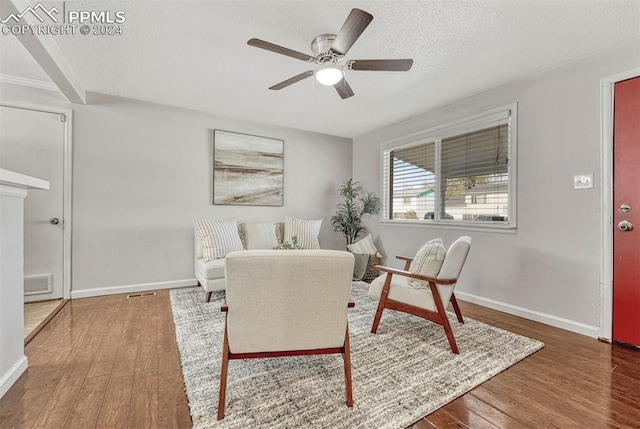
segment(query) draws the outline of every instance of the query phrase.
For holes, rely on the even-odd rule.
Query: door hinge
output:
[[[62,123],[66,122],[66,115],[64,114],[60,114],[60,122],[64,122]]]

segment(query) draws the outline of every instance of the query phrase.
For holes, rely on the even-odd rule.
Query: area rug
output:
[[[451,351],[443,330],[440,326],[406,314],[385,310],[376,335],[369,333],[378,300],[367,295],[368,284],[356,281],[352,288],[352,299],[357,305],[349,311],[354,407],[349,409],[345,403],[344,367],[341,355],[311,356],[230,361],[228,376],[226,414],[222,421],[216,421],[224,316],[220,309],[225,292],[214,293],[210,303],[205,303],[202,288],[171,290],[171,301],[186,390],[194,428],[405,428],[543,347],[543,343],[465,317],[465,324],[459,324],[453,314],[448,315],[461,353],[455,356]]]

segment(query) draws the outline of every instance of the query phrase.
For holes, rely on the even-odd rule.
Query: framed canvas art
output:
[[[219,130],[214,130],[213,171],[213,205],[240,205],[283,206],[284,200],[284,141],[277,139]]]

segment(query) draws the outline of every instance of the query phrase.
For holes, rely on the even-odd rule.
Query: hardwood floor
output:
[[[170,305],[168,291],[158,291],[156,295],[129,299],[122,295],[74,300],[65,306],[26,347],[30,367],[0,401],[0,428],[24,427],[63,428],[189,428],[191,422],[185,394]],[[413,425],[414,429],[454,428],[640,428],[640,351],[602,343],[593,339],[460,301],[463,315],[543,341],[546,345],[543,349]]]
[[[0,401],[0,428],[16,427],[69,428],[106,428],[191,427],[191,421],[185,394],[169,299],[169,291],[158,291],[156,296],[126,299],[124,295],[118,295],[74,300],[67,304],[52,320],[25,348],[30,367]]]
[[[462,313],[477,320],[542,341],[546,346],[541,350],[416,423],[414,429],[451,428],[603,428],[640,428],[640,351],[600,342],[594,339],[465,302],[459,301]]]
[[[28,344],[35,336],[57,313],[69,300],[63,299],[55,299],[40,302],[26,303],[24,305],[24,345]]]

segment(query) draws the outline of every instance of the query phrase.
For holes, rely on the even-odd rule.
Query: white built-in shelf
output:
[[[29,189],[40,189],[49,190],[49,182],[44,180],[22,174],[7,170],[0,169],[0,185],[9,186],[18,188]]]

